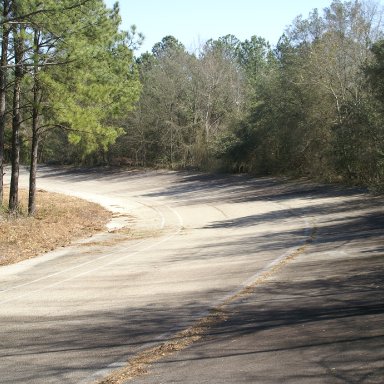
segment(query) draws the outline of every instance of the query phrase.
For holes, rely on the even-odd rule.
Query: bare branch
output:
[[[57,62],[46,62],[38,64],[29,63],[13,64],[9,64],[4,66],[0,66],[0,68],[11,68],[24,67],[22,68],[29,67],[36,67],[36,66],[40,68],[42,67],[51,66],[66,65],[71,63],[75,61],[76,60],[67,60],[69,61]]]
[[[79,2],[70,6],[61,8],[55,8],[39,9],[37,10],[24,15],[19,16],[10,18],[11,19],[3,20],[0,24],[0,25],[16,23],[21,23],[24,19],[28,18],[44,13],[53,13],[62,12],[70,10],[75,9],[93,0],[83,0]]]

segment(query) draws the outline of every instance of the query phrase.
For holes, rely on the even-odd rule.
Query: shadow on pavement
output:
[[[249,201],[273,201],[279,204],[278,215],[282,224],[291,217],[315,216],[317,220],[317,237],[311,247],[311,255],[305,254],[285,266],[275,279],[255,288],[253,292],[231,306],[228,320],[212,328],[203,341],[154,365],[153,374],[136,379],[135,383],[273,383],[340,383],[383,384],[384,374],[384,220],[382,199],[366,196],[362,190],[310,184],[305,181],[290,182],[269,178],[253,179],[243,176],[218,176],[182,173],[152,172],[151,177],[161,177],[167,180],[166,186],[157,190],[138,192],[147,197],[167,197],[180,204],[239,203]],[[197,301],[191,299],[190,304],[182,307],[168,307],[154,302],[151,306],[91,315],[89,327],[79,330],[80,319],[57,319],[57,328],[45,329],[44,320],[35,325],[37,339],[24,339],[21,332],[19,344],[1,352],[0,359],[11,359],[14,354],[22,353],[28,362],[32,357],[61,352],[70,356],[67,362],[73,370],[76,365],[76,353],[89,354],[89,371],[96,370],[98,353],[109,353],[99,358],[113,362],[120,361],[127,348],[134,353],[142,346],[159,339],[155,336],[165,333],[201,309]],[[217,240],[217,252],[224,257],[242,256],[236,250],[260,252],[286,248],[296,245],[303,228],[282,230],[278,232],[256,234],[260,245],[255,245],[256,236],[251,233],[245,238],[230,237]],[[232,229],[248,227],[252,230],[261,224],[276,222],[275,212],[260,214],[209,223],[204,229]],[[78,182],[106,176],[96,172],[80,171],[73,175]],[[180,260],[189,257],[207,258],[208,252],[186,249],[180,251]],[[145,177],[145,173],[111,172],[108,177],[132,179]],[[307,203],[291,209],[289,202],[299,199]],[[46,345],[44,335],[54,335],[55,343],[49,337]],[[27,323],[28,319],[16,319],[19,324]],[[82,341],[75,338],[79,334],[83,335]],[[43,356],[38,364],[45,364]],[[63,361],[63,371],[68,366]]]
[[[154,365],[149,374],[133,381],[146,384],[162,382],[183,383],[336,383],[370,383],[380,384],[384,376],[384,268],[382,256],[373,256],[358,260],[351,260],[347,258],[324,265],[320,263],[300,269],[300,276],[295,275],[295,266],[291,265],[283,278],[258,287],[251,294],[231,306],[228,319],[210,330],[204,341]]]

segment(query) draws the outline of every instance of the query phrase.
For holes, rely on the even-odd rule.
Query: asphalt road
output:
[[[173,172],[69,171],[43,167],[39,173],[38,188],[76,195],[100,203],[116,212],[111,229],[129,224],[135,239],[123,232],[110,232],[16,265],[0,268],[0,383],[93,383],[139,353],[168,339],[256,281],[254,288],[225,306],[229,318],[212,327],[203,340],[154,364],[147,374],[130,382],[138,383],[382,383],[384,376],[384,261],[384,234],[383,199],[368,196],[359,191],[297,183],[286,183],[273,179],[252,179],[238,176],[226,177]],[[264,274],[267,278],[257,283]]]

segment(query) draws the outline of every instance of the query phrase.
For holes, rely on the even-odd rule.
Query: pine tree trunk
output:
[[[38,154],[39,132],[39,92],[38,69],[38,56],[39,52],[38,43],[39,45],[38,37],[38,33],[39,32],[35,31],[34,36],[34,55],[35,59],[34,74],[33,99],[32,120],[32,135],[31,158],[30,164],[29,185],[28,215],[34,215],[36,208],[36,187],[37,165]]]
[[[6,113],[6,74],[7,56],[9,33],[9,26],[5,23],[3,24],[2,37],[1,47],[0,66],[1,66],[0,71],[0,207],[3,203],[4,191],[4,147],[5,135]],[[7,19],[10,11],[9,8],[9,0],[3,0],[3,22]]]
[[[38,147],[38,131],[37,133],[38,125],[38,117],[34,115],[33,122],[33,130],[32,139],[31,158],[30,166],[29,183],[29,191],[28,214],[30,215],[34,215],[36,210],[36,183],[37,169]]]
[[[18,209],[19,203],[18,192],[19,176],[20,154],[20,127],[21,123],[20,106],[20,81],[21,79],[16,76],[15,80],[13,102],[13,108],[14,114],[12,124],[12,133],[11,166],[12,164],[11,175],[10,191],[9,202],[9,208],[10,212],[14,212]]]
[[[21,82],[23,75],[22,61],[23,57],[23,41],[16,28],[14,28],[15,52],[15,76],[14,83],[13,106],[12,135],[12,147],[11,154],[12,158],[11,165],[12,163],[11,177],[9,201],[9,208],[10,212],[15,213],[19,206],[18,186],[19,182],[20,149],[20,138],[21,116]]]

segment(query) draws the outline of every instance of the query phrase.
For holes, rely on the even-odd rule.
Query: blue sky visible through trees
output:
[[[167,35],[173,35],[191,51],[198,48],[202,43],[211,38],[215,39],[231,33],[241,40],[249,39],[253,35],[262,37],[269,41],[271,45],[275,45],[287,26],[291,24],[295,17],[302,14],[305,19],[314,8],[321,10],[331,4],[332,0],[294,0],[290,1],[284,0],[238,0],[234,1],[218,0],[195,0],[191,1],[161,0],[151,0],[139,1],[119,0],[123,29],[129,29],[130,25],[135,24],[140,32],[146,36],[143,46],[138,53],[150,51],[153,45]],[[104,0],[108,7],[112,7],[114,0]]]

